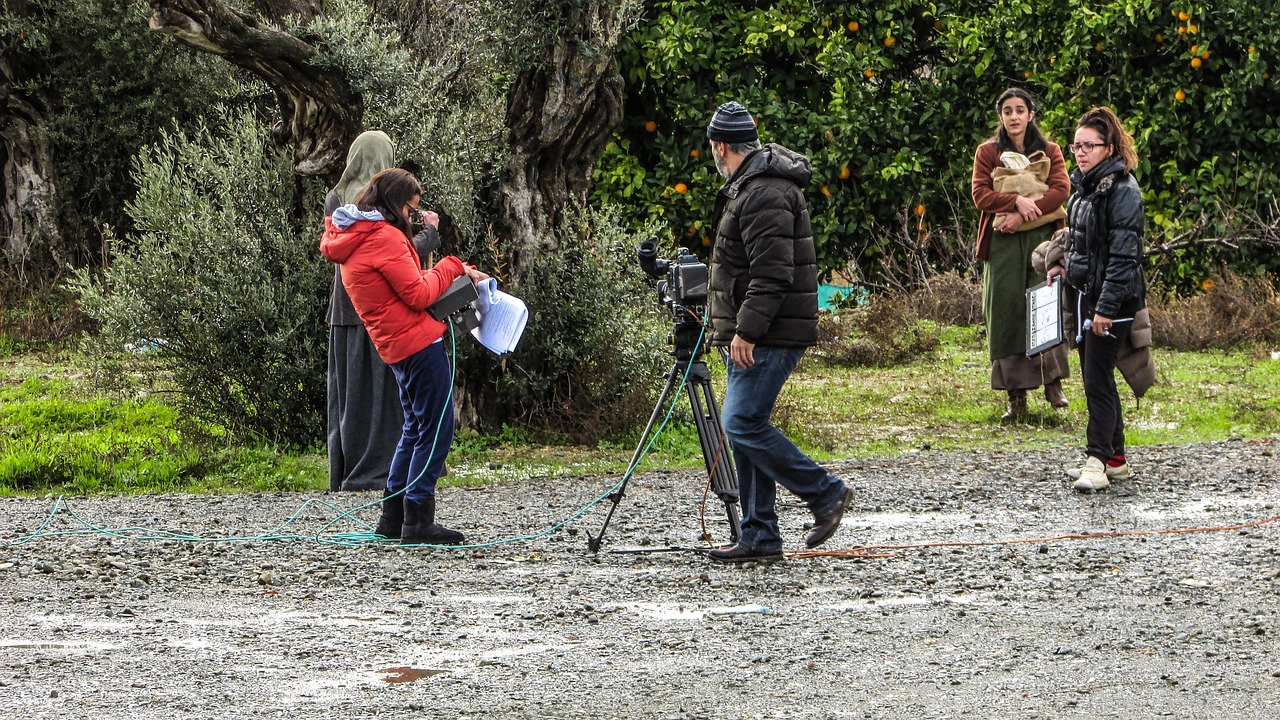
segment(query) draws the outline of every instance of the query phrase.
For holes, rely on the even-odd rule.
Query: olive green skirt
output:
[[[1034,358],[1026,358],[1026,290],[1045,280],[1031,266],[1031,254],[1038,245],[1053,236],[1054,226],[1046,226],[1012,234],[994,232],[983,276],[983,310],[987,332],[989,355],[992,364],[991,387],[998,390],[1031,389],[1068,376],[1067,347],[1063,344]]]

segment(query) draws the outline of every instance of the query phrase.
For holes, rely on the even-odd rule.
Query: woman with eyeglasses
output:
[[[436,522],[436,487],[454,436],[451,367],[441,339],[447,327],[426,311],[455,280],[465,275],[479,283],[489,276],[453,256],[447,256],[425,271],[411,239],[414,217],[422,194],[418,180],[405,169],[387,169],[373,176],[354,203],[339,207],[327,220],[319,250],[327,259],[340,265],[341,280],[381,359],[390,367],[397,383],[403,414],[402,432],[389,468],[377,533],[405,544],[461,545],[465,536]]]
[[[981,144],[975,154],[972,175],[972,198],[980,212],[977,257],[983,264],[983,306],[991,368],[991,388],[1007,392],[1007,410],[1000,420],[1009,422],[1027,414],[1027,391],[1043,386],[1046,399],[1055,409],[1068,406],[1060,381],[1068,375],[1067,349],[1062,344],[1035,357],[1026,357],[1026,290],[1042,282],[1031,262],[1032,251],[1063,224],[1062,204],[1068,197],[1070,186],[1060,146],[1046,138],[1037,125],[1034,100],[1027,91],[1013,87],[1001,94],[996,103],[999,125],[994,136]],[[1036,180],[1023,185],[1029,195],[1011,191],[1001,179],[1016,174],[1025,174],[1034,168],[1042,177],[1016,179]]]
[[[1064,268],[1056,266],[1047,270],[1048,279],[1063,275],[1070,288],[1068,303],[1075,312],[1077,345],[1089,416],[1085,464],[1075,474],[1074,489],[1093,492],[1108,487],[1111,480],[1130,476],[1124,448],[1124,427],[1115,374],[1117,359],[1126,346],[1137,314],[1145,307],[1146,284],[1141,269],[1145,217],[1140,188],[1132,173],[1138,162],[1134,142],[1111,108],[1100,107],[1089,110],[1078,120],[1074,143],[1070,147],[1078,167],[1071,176],[1074,193],[1068,203],[1068,236]]]

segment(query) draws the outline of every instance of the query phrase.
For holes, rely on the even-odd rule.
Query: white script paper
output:
[[[1055,282],[1040,284],[1026,291],[1027,307],[1027,356],[1033,356],[1058,345],[1063,341],[1061,300],[1061,289],[1055,278]]]
[[[479,317],[480,325],[470,332],[484,347],[499,355],[513,351],[520,340],[528,319],[528,312],[524,302],[499,290],[495,279],[490,278],[476,285],[477,297],[475,304]]]

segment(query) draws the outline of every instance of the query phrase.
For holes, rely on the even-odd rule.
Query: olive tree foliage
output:
[[[324,426],[325,307],[332,268],[313,251],[320,230],[318,213],[299,228],[292,214],[299,192],[318,199],[319,188],[299,187],[293,174],[290,154],[271,144],[269,127],[247,111],[218,124],[218,132],[206,127],[166,131],[159,142],[139,155],[134,168],[139,192],[127,206],[137,232],[101,273],[83,269],[72,281],[86,311],[102,324],[95,342],[104,357],[124,348],[148,354],[171,373],[189,412],[241,435],[304,448],[314,443]]]
[[[635,239],[607,213],[581,213],[594,165],[621,116],[621,80],[613,55],[638,6],[628,0],[500,0],[489,4],[471,0],[280,0],[235,4],[222,0],[151,0],[150,28],[250,72],[274,90],[278,103],[272,139],[290,150],[295,174],[332,180],[341,170],[346,146],[363,129],[381,129],[393,136],[400,161],[414,161],[422,170],[425,200],[444,217],[445,250],[488,269],[531,307],[533,316],[521,349],[501,362],[464,348],[460,367],[463,419],[496,428],[506,421],[589,439],[629,424],[630,412],[617,412],[618,404],[645,397],[663,355],[656,348],[653,315],[642,280],[631,269]]]
[[[133,156],[174,122],[187,123],[217,107],[252,104],[264,88],[236,77],[229,65],[173,45],[147,29],[148,5],[142,0],[0,0],[0,237],[4,237],[0,273],[33,282],[63,273],[67,268],[100,263],[109,252],[101,227],[107,225],[127,230],[130,222],[123,205],[136,188],[129,173]]]

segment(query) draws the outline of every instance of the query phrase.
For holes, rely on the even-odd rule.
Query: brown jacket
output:
[[[980,212],[978,237],[976,250],[978,260],[986,261],[993,232],[993,219],[996,214],[1016,212],[1017,194],[995,192],[991,172],[1001,166],[999,158],[999,150],[995,140],[982,143],[976,151],[973,165],[971,195]],[[1044,152],[1051,162],[1047,182],[1049,188],[1036,204],[1044,214],[1052,213],[1060,209],[1070,195],[1070,183],[1061,149],[1056,143],[1048,142]],[[1062,228],[1064,223],[1060,220],[1055,223],[1055,228]]]
[[[1152,328],[1148,309],[1144,307],[1135,313],[1132,327],[1125,343],[1119,350],[1116,366],[1137,398],[1141,399],[1156,381],[1155,366],[1151,350]],[[1063,266],[1067,240],[1067,231],[1059,231],[1049,240],[1042,243],[1033,251],[1031,261],[1034,271],[1045,276],[1048,267]],[[1070,303],[1064,303],[1063,311],[1064,335],[1074,342],[1073,332],[1076,326],[1075,309]]]

